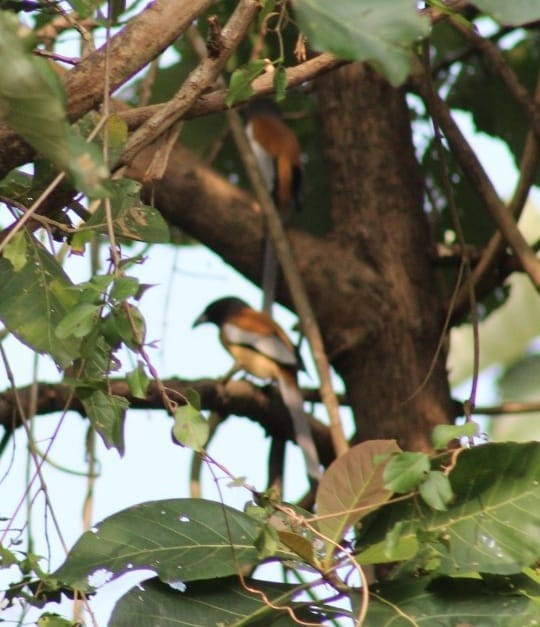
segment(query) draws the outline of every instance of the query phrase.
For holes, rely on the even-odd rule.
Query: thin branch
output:
[[[299,65],[287,68],[286,73],[288,90],[295,87],[344,65],[349,62],[335,58],[332,54],[323,53]],[[228,109],[225,100],[229,92],[225,89],[220,89],[201,96],[185,114],[183,119],[191,119]],[[117,114],[124,119],[130,129],[137,128],[158,111],[166,105],[159,104],[140,108],[121,111]],[[271,95],[274,91],[274,79],[268,72],[254,79],[251,85],[255,97]]]
[[[155,58],[184,32],[196,18],[213,4],[212,0],[154,0],[142,12],[130,20],[126,26],[110,39],[111,68],[109,73],[111,94]],[[103,96],[105,60],[105,47],[103,46],[86,57],[65,75],[64,83],[66,91],[68,116],[71,121],[75,121],[101,104]],[[33,150],[17,136],[18,135],[3,122],[0,126],[0,179],[15,167],[31,159]]]
[[[467,289],[469,306],[473,331],[473,369],[471,389],[469,398],[464,405],[466,419],[470,421],[475,402],[479,371],[479,343],[478,316],[476,306],[476,297],[471,279],[471,262],[456,204],[454,194],[449,175],[448,164],[443,150],[441,132],[438,119],[434,113],[435,107],[436,91],[431,76],[428,42],[425,42],[423,50],[423,57],[425,74],[424,78],[426,86],[425,93],[425,99],[427,110],[432,120],[434,131],[434,144],[437,152],[440,165],[442,185],[448,204],[453,225],[461,252],[462,262],[458,276],[458,282],[453,294],[453,299],[457,294],[460,284],[462,274],[461,270],[465,271],[465,285]],[[445,336],[450,317],[450,310],[446,316],[445,325],[440,340]]]
[[[511,414],[540,413],[540,402],[505,402],[494,406],[479,406],[475,408],[475,414],[492,416],[494,418],[500,417]]]
[[[166,411],[171,415],[170,398],[179,405],[185,403],[186,390],[195,389],[200,395],[202,408],[215,412],[221,416],[241,415],[261,425],[269,435],[284,440],[295,441],[294,432],[288,411],[282,400],[281,396],[275,386],[258,387],[245,380],[231,380],[225,384],[220,380],[207,379],[185,380],[175,378],[161,381],[151,381],[145,399],[134,398],[125,379],[111,379],[108,383],[109,393],[126,398],[130,405],[130,409],[158,409]],[[36,415],[45,415],[59,411],[70,410],[84,416],[84,408],[78,399],[74,397],[72,388],[60,383],[55,384],[40,382],[37,387],[37,398]],[[0,393],[0,426],[11,432],[21,426],[21,419],[17,409],[18,404],[13,391],[8,389]],[[322,462],[326,467],[334,458],[332,443],[328,427],[312,416],[310,422],[314,438]],[[31,386],[17,388],[18,400],[26,413],[30,403]],[[312,391],[307,398],[320,401],[320,397],[317,391]]]
[[[69,72],[66,79],[66,90],[68,101],[68,115],[71,120],[77,119],[94,108],[102,102],[105,75],[106,47],[110,49],[111,65],[109,75],[110,89],[112,93],[156,57],[182,34],[198,16],[212,5],[212,0],[179,0],[172,2],[165,0],[154,0],[105,45],[96,50]]]
[[[530,129],[527,135],[519,169],[519,179],[507,211],[517,219],[522,211],[538,170],[540,159],[540,152],[539,141],[534,130]],[[498,230],[491,238],[472,273],[471,279],[475,287],[482,287],[486,282],[486,278],[496,272],[501,262],[501,258],[504,253],[505,243],[501,234]],[[459,318],[467,300],[467,296],[463,289],[456,299],[455,317]],[[535,97],[535,102],[540,104],[540,72],[538,76]]]
[[[514,71],[505,59],[500,49],[487,38],[481,36],[472,29],[466,26],[460,21],[450,17],[449,23],[457,31],[475,47],[482,55],[486,60],[490,68],[503,82],[514,100],[518,103],[538,138],[540,138],[540,108],[526,88],[520,82]]]
[[[309,343],[319,378],[321,397],[327,410],[330,422],[330,430],[336,456],[340,456],[348,450],[348,444],[344,434],[339,411],[339,404],[332,385],[329,362],[325,350],[319,327],[311,306],[308,295],[286,236],[279,216],[263,178],[256,158],[246,135],[239,115],[234,111],[229,112],[229,123],[247,173],[266,220],[268,231],[273,243],[288,286],[290,295],[300,319],[303,332]]]
[[[120,160],[121,164],[129,163],[139,151],[154,140],[184,116],[201,94],[213,85],[231,55],[245,35],[260,7],[258,0],[241,0],[234,11],[226,25],[221,31],[219,42],[220,47],[217,54],[204,58],[190,74],[178,92],[163,108],[158,111],[131,136],[125,146]]]
[[[500,199],[478,158],[468,143],[455,122],[446,104],[438,94],[434,93],[431,99],[432,114],[446,137],[452,151],[462,170],[467,177],[482,200],[486,208],[505,239],[513,250],[523,269],[529,276],[536,288],[540,288],[540,263],[519,230],[513,217]],[[423,78],[419,80],[417,75],[415,81],[419,92],[426,103],[430,100],[429,83]]]

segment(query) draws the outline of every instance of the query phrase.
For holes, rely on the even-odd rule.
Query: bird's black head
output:
[[[209,304],[193,323],[192,328],[209,321],[220,327],[228,317],[249,306],[246,302],[236,297],[225,297],[220,299],[216,300]]]

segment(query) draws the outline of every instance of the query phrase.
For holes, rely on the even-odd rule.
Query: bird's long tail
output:
[[[290,413],[292,420],[295,433],[295,438],[302,451],[305,461],[308,474],[311,480],[315,482],[319,481],[322,475],[318,454],[315,446],[309,421],[309,415],[303,409],[303,398],[299,389],[294,375],[287,373],[287,375],[279,378],[278,383],[279,388],[282,398]]]
[[[278,263],[276,251],[271,238],[267,233],[265,240],[264,248],[262,286],[263,294],[263,298],[262,311],[272,316],[272,307],[275,297],[278,269]]]

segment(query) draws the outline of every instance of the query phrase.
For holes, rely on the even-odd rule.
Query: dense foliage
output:
[[[450,304],[443,337],[452,325],[495,317],[525,285],[540,287],[540,262],[516,222],[532,185],[538,182],[539,93],[538,84],[540,2],[515,3],[505,0],[415,3],[408,0],[179,1],[71,0],[65,2],[0,0],[0,68],[0,106],[0,197],[3,229],[0,234],[0,318],[6,331],[38,354],[48,356],[63,374],[62,384],[40,389],[17,390],[8,367],[17,357],[1,349],[8,380],[1,395],[2,453],[15,429],[26,430],[36,477],[46,460],[36,453],[28,420],[53,411],[78,410],[107,447],[125,453],[124,416],[138,407],[162,408],[174,417],[173,437],[201,460],[228,474],[204,449],[215,428],[203,409],[228,414],[241,407],[255,416],[272,414],[275,391],[250,389],[225,400],[206,382],[162,382],[149,354],[141,298],[150,288],[130,271],[153,253],[152,244],[193,245],[200,232],[176,220],[148,191],[150,182],[160,179],[180,132],[182,144],[212,167],[241,188],[248,185],[242,155],[229,132],[230,111],[257,95],[272,95],[291,116],[305,152],[309,214],[293,217],[294,227],[319,238],[329,231],[332,193],[322,156],[314,78],[346,64],[365,62],[388,81],[388,89],[405,91],[425,186],[425,205],[442,291]],[[248,478],[228,477],[251,493],[244,511],[202,498],[167,499],[135,504],[87,527],[61,566],[51,572],[31,547],[19,546],[12,512],[0,510],[5,525],[0,536],[0,567],[15,574],[2,603],[12,613],[19,604],[41,608],[40,626],[72,625],[51,604],[67,597],[91,609],[95,589],[133,570],[152,570],[155,575],[119,598],[109,625],[164,625],[184,617],[189,624],[212,625],[327,624],[470,625],[535,625],[539,614],[540,500],[540,448],[536,441],[484,443],[471,416],[476,398],[472,392],[458,427],[436,418],[426,437],[431,450],[404,451],[383,429],[380,439],[355,438],[345,454],[321,456],[327,468],[311,504],[290,505],[274,491],[255,492]],[[453,126],[449,108],[469,112],[477,130],[504,141],[519,170],[519,181],[508,207],[498,196],[467,142]],[[519,369],[517,401],[529,401],[537,359],[517,359],[539,331],[535,322],[508,353],[493,351],[490,360],[509,367],[503,385]],[[65,252],[94,259],[107,250],[107,268],[94,263],[87,281],[75,282]],[[136,158],[150,148],[157,156],[144,177],[134,175]],[[283,576],[281,583],[259,575],[258,567],[272,562]],[[512,344],[498,328],[494,343]],[[529,313],[538,311],[536,292],[530,299]],[[381,180],[381,207],[388,183]],[[68,58],[66,49],[76,50],[80,58]],[[204,242],[221,252],[219,242]]]

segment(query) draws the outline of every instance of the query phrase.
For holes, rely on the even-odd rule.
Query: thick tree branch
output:
[[[112,93],[164,50],[190,26],[194,19],[212,5],[212,0],[156,0],[151,2],[106,44],[85,58],[75,67],[67,73],[64,81],[67,99],[67,110],[70,121],[75,121],[91,110],[97,107],[102,101],[104,92],[106,48],[110,49],[109,79]],[[4,177],[8,171],[30,159],[33,153],[31,148],[20,140],[18,136],[4,124],[0,124],[0,178]]]
[[[234,11],[226,25],[220,32],[218,53],[202,59],[198,66],[191,72],[176,95],[139,128],[127,141],[120,159],[120,163],[128,163],[144,146],[149,144],[184,116],[185,112],[192,106],[202,92],[213,86],[221,71],[233,52],[244,37],[246,32],[256,15],[260,7],[258,0],[241,0]]]
[[[187,389],[194,389],[200,394],[202,408],[216,412],[222,416],[235,415],[244,416],[261,425],[269,435],[278,439],[295,441],[294,432],[288,411],[284,405],[278,391],[272,386],[260,388],[245,380],[231,380],[225,384],[212,379],[191,380],[169,379],[161,382],[181,405]],[[23,412],[28,415],[30,407],[35,408],[35,415],[44,415],[69,409],[84,416],[82,405],[73,395],[73,389],[63,384],[39,383],[33,398],[33,385],[17,389]],[[163,400],[160,388],[155,382],[151,382],[145,400],[133,397],[125,380],[110,380],[110,393],[127,398],[131,409],[164,409]],[[16,396],[14,390],[7,390],[0,394],[0,424],[6,431],[12,431],[22,425],[17,409]],[[328,427],[312,417],[311,422],[314,438],[322,462],[326,467],[334,458],[332,443]]]
[[[287,83],[288,89],[295,87],[312,80],[349,62],[341,60],[328,53],[323,53],[298,65],[286,69]],[[184,119],[190,119],[203,116],[212,113],[226,110],[227,106],[225,101],[228,93],[227,89],[219,89],[207,94],[202,95],[184,115]],[[118,112],[131,129],[137,128],[166,105],[158,104]],[[274,79],[268,72],[256,78],[251,85],[255,96],[266,96],[274,93]]]

